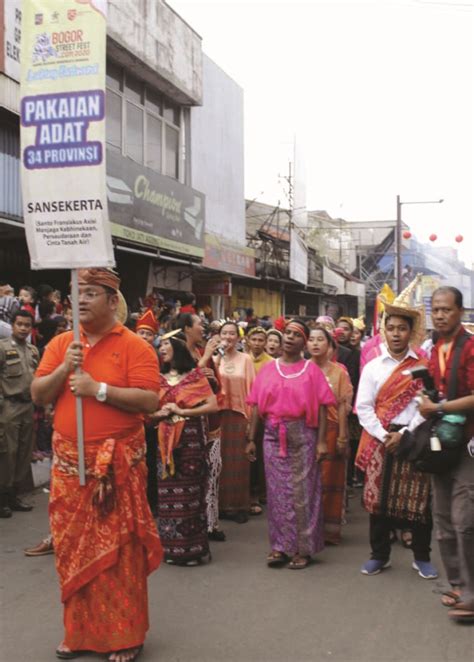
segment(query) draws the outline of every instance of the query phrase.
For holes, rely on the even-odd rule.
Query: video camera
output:
[[[405,371],[410,374],[414,380],[420,379],[423,384],[423,391],[432,402],[438,403],[440,399],[438,391],[435,386],[434,381],[428,370],[425,366],[416,366],[410,370]]]

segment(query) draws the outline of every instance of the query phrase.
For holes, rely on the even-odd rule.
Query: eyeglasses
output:
[[[99,292],[91,290],[84,290],[86,291],[79,292],[78,299],[82,299],[89,302],[93,301],[98,297],[107,293],[104,291]],[[70,296],[69,299],[71,298]]]

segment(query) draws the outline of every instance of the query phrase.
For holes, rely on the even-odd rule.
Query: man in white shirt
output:
[[[430,548],[432,525],[430,506],[430,476],[414,469],[412,464],[397,457],[396,452],[404,429],[413,430],[424,420],[418,412],[415,398],[420,385],[412,380],[408,370],[424,361],[409,345],[420,331],[421,317],[419,310],[403,305],[386,305],[384,323],[385,342],[381,345],[381,354],[366,365],[360,378],[356,408],[363,431],[357,464],[365,473],[363,500],[364,506],[370,515],[370,530],[371,558],[360,568],[364,575],[373,575],[390,566],[390,528],[411,528],[413,537],[412,548],[414,555],[413,568],[425,579],[437,578],[437,572],[430,562]]]

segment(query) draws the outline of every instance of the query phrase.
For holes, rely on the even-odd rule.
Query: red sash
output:
[[[196,368],[175,385],[170,385],[162,375],[160,376],[161,386],[159,395],[161,409],[165,404],[174,402],[182,409],[190,409],[196,407],[213,394],[208,381],[199,368]],[[166,478],[168,468],[171,475],[174,475],[174,466],[172,452],[178,446],[185,423],[185,419],[180,416],[175,415],[160,422],[158,426],[158,439],[163,469],[163,478]]]
[[[416,365],[427,365],[426,359],[408,357],[399,364],[378,392],[375,402],[375,413],[386,430],[393,419],[405,409],[418,392],[424,387],[420,380],[413,380],[411,376],[402,374]],[[364,429],[362,433],[356,459],[356,466],[365,472],[373,452],[381,442],[370,434]]]

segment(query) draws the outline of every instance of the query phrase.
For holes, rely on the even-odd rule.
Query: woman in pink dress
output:
[[[323,373],[315,363],[302,359],[302,353],[309,337],[309,329],[303,321],[291,320],[286,327],[283,339],[283,357],[264,366],[254,382],[248,400],[253,407],[247,450],[248,457],[251,461],[255,458],[256,449],[254,441],[259,417],[264,418],[265,428],[263,445],[267,491],[267,510],[271,551],[267,558],[267,564],[271,566],[287,564],[290,569],[301,569],[307,566],[312,556],[322,550],[324,545],[321,474],[318,462],[326,456],[326,409],[337,402]]]

